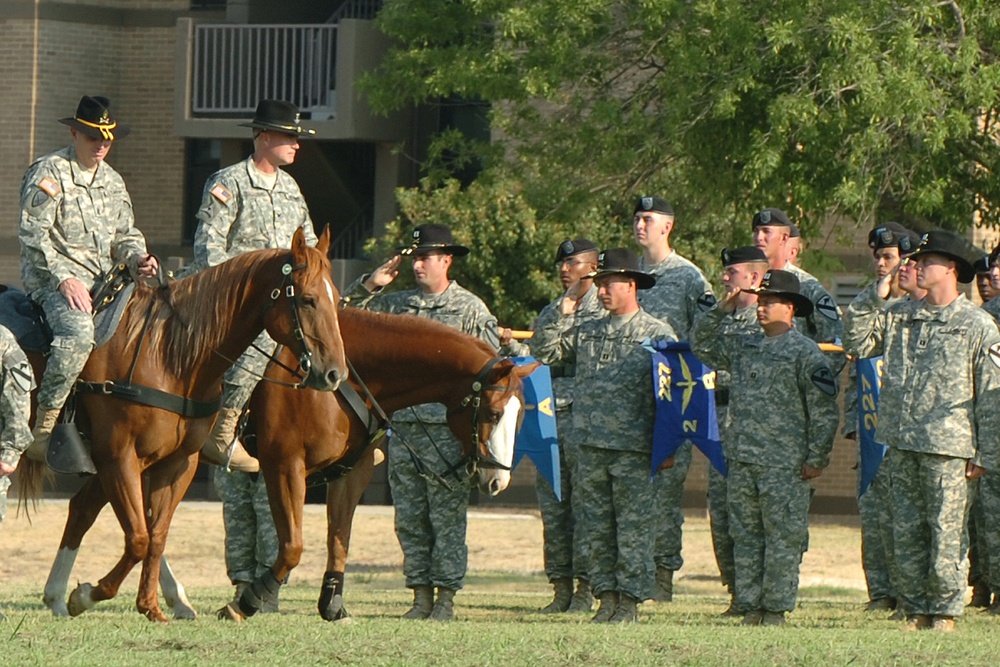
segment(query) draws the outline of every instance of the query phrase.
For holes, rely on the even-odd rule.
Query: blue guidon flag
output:
[[[859,498],[867,491],[877,472],[887,451],[887,447],[876,441],[876,434],[878,418],[878,407],[882,376],[883,361],[881,356],[856,360],[857,399],[859,426],[860,474],[858,496]]]
[[[652,350],[652,379],[656,408],[651,465],[651,475],[655,475],[660,465],[675,452],[684,441],[691,440],[722,475],[727,474],[716,414],[715,395],[715,372],[697,359],[686,342],[654,342],[647,347]]]
[[[524,419],[516,437],[512,468],[516,466],[524,456],[528,456],[542,475],[549,483],[557,499],[561,500],[561,485],[560,462],[555,414],[555,400],[553,395],[550,371],[548,366],[542,365],[523,380],[524,398]],[[524,365],[536,362],[532,356],[511,358],[516,365]]]

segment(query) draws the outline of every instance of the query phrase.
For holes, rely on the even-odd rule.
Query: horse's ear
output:
[[[532,363],[524,365],[516,366],[513,371],[517,377],[522,379],[528,376],[541,366],[541,362],[536,361]]]
[[[522,379],[528,376],[541,365],[541,362],[535,362],[525,365],[515,365],[510,359],[505,359],[491,370],[491,375],[494,382],[513,373],[517,377]]]
[[[296,265],[301,265],[306,263],[306,251],[307,245],[304,232],[300,226],[294,233],[291,245],[293,260]]]
[[[318,238],[318,242],[316,248],[321,251],[324,255],[328,255],[330,246],[330,240],[331,234],[329,225],[324,225],[324,227]]]

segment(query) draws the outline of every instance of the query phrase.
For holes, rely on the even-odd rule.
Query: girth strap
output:
[[[78,380],[76,386],[77,391],[107,395],[145,405],[166,410],[190,418],[202,418],[212,416],[219,411],[221,404],[221,396],[211,401],[199,401],[169,393],[146,386],[116,381],[94,382],[89,382]]]
[[[363,456],[370,454],[373,445],[385,435],[384,423],[374,415],[360,395],[350,383],[341,383],[337,390],[348,404],[353,412],[357,415],[366,426],[369,436],[366,445],[347,452],[342,458],[328,466],[307,476],[306,481],[307,487],[311,487],[323,485],[346,476]]]

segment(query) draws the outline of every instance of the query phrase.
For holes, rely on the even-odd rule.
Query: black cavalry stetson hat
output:
[[[597,250],[597,246],[591,241],[585,238],[579,238],[570,240],[565,240],[558,246],[555,262],[557,264],[570,257],[588,252],[593,252]]]
[[[752,223],[752,228],[756,229],[757,227],[766,226],[782,226],[787,227],[791,230],[793,226],[785,212],[780,209],[774,208],[766,208],[759,211],[753,216]]]
[[[300,114],[298,108],[294,104],[278,100],[263,100],[258,103],[254,117],[250,123],[240,123],[238,126],[279,132],[297,136],[310,135],[316,135],[315,129],[303,128],[300,124]]]
[[[637,289],[648,289],[654,286],[656,281],[654,276],[639,269],[639,260],[637,254],[626,248],[615,248],[602,251],[598,257],[598,268],[587,277],[596,278],[607,275],[627,275],[635,280]]]
[[[813,313],[813,303],[800,292],[800,281],[793,273],[782,270],[772,269],[765,273],[759,288],[749,290],[759,295],[775,295],[787,299],[793,303],[795,310],[795,315],[799,317],[807,317]]]
[[[429,223],[415,227],[412,233],[412,241],[410,245],[397,247],[397,253],[403,255],[410,255],[423,250],[436,250],[459,257],[467,255],[470,251],[468,247],[455,244],[450,228],[443,224]]]
[[[737,264],[751,262],[768,262],[766,255],[761,249],[754,246],[744,246],[731,249],[722,249],[721,254],[722,265],[726,267]]]
[[[670,203],[663,198],[652,196],[642,196],[637,199],[633,213],[646,212],[654,212],[672,216],[674,215],[674,211]]]
[[[83,96],[79,103],[74,117],[59,119],[59,122],[74,128],[86,135],[94,139],[111,141],[123,138],[129,134],[131,128],[117,120],[112,114],[109,108],[110,102],[109,98],[98,96]]]
[[[956,262],[958,281],[962,283],[971,283],[975,278],[975,270],[970,258],[969,245],[963,237],[955,232],[948,230],[932,230],[923,235],[917,249],[910,255],[911,259],[924,254],[936,254],[944,256]]]

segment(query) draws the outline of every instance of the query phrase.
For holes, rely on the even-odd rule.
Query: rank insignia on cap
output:
[[[989,348],[989,352],[990,360],[998,367],[1000,367],[1000,343],[996,343]]]
[[[840,319],[837,307],[829,295],[823,295],[816,303],[816,308],[822,315],[828,319],[835,321]]]
[[[220,184],[216,184],[210,192],[217,199],[222,203],[226,204],[232,197],[231,193],[224,187]]]
[[[817,370],[812,374],[811,379],[814,385],[825,394],[829,396],[835,396],[837,392],[835,381],[829,368],[824,367]]]
[[[51,197],[55,197],[61,191],[59,186],[55,181],[45,176],[37,185],[37,187]]]

